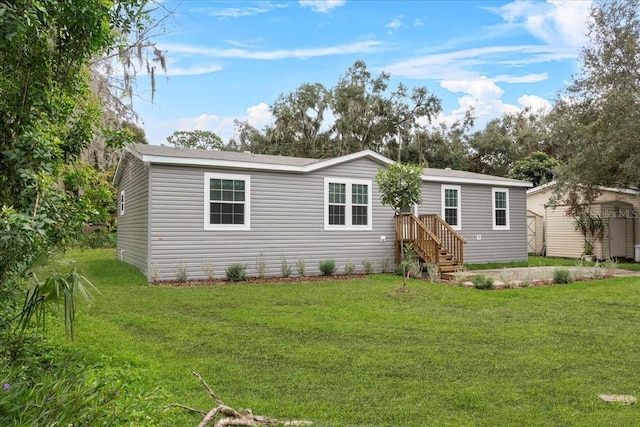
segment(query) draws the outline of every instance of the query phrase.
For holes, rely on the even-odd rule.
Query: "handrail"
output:
[[[464,262],[464,250],[463,245],[467,242],[464,238],[437,214],[424,214],[419,216],[419,221],[425,225],[427,229],[431,230],[439,240],[441,243],[441,247],[447,250],[458,263],[462,265]]]
[[[403,241],[413,244],[416,251],[425,261],[437,264],[439,263],[439,254],[442,243],[440,239],[421,221],[414,214],[404,214],[396,217],[396,261],[399,262],[400,256],[400,252],[402,249],[400,242]]]

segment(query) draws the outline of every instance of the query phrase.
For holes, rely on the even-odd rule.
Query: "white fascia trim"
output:
[[[599,190],[604,191],[608,191],[622,194],[633,195],[638,195],[640,192],[630,189],[625,189],[609,187],[598,187]],[[547,189],[550,187],[554,186],[558,183],[556,181],[552,181],[543,185],[527,190],[527,195],[537,194],[537,193]]]
[[[300,166],[276,164],[249,162],[214,159],[199,159],[180,157],[174,157],[147,155],[137,156],[144,162],[162,164],[216,167],[223,168],[274,171],[306,173],[365,157],[369,157],[383,164],[390,164],[392,161],[381,155],[370,150],[366,150],[360,152],[319,162],[304,166]]]
[[[251,192],[250,175],[244,175],[220,173],[204,173],[204,230],[227,231],[250,231],[251,207],[250,199],[251,197]],[[210,210],[211,206],[210,193],[210,181],[215,178],[222,179],[241,180],[245,182],[244,220],[245,224],[210,224]]]
[[[372,231],[372,198],[373,191],[372,184],[372,180],[351,179],[327,177],[324,178],[324,231]],[[329,183],[346,184],[345,225],[333,225],[329,224]],[[368,185],[368,191],[367,220],[367,225],[353,225],[352,223],[352,184]]]
[[[509,188],[501,188],[494,187],[492,190],[492,230],[510,230],[510,213]],[[506,193],[506,225],[502,226],[496,225],[496,215],[495,194],[498,192],[502,192]]]
[[[532,183],[521,181],[508,182],[487,178],[471,178],[449,177],[433,176],[421,175],[421,179],[426,182],[444,183],[463,184],[493,185],[498,186],[518,187],[527,188],[532,187]]]

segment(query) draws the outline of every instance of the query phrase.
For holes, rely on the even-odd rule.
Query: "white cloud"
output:
[[[424,23],[422,19],[418,18],[416,18],[413,23],[414,26],[424,26]]]
[[[384,67],[383,70],[396,77],[433,80],[444,80],[451,79],[456,80],[475,79],[480,77],[479,73],[471,70],[481,67],[492,67],[496,65],[506,65],[510,67],[568,59],[575,59],[578,55],[578,50],[544,45],[514,45],[512,46],[487,46],[421,56],[397,62]],[[500,76],[501,80],[510,79],[514,81],[520,78],[542,79],[543,74],[534,75],[530,74],[524,77]]]
[[[263,60],[275,60],[291,58],[305,58],[351,54],[356,54],[374,51],[376,47],[382,45],[382,42],[376,41],[365,41],[318,48],[286,49],[267,51],[251,51],[244,49],[223,49],[203,47],[181,44],[159,44],[161,49],[171,52],[173,54],[200,55],[212,57],[227,58],[237,58]]]
[[[261,6],[233,7],[219,9],[211,7],[201,8],[193,8],[192,11],[197,12],[204,13],[210,16],[221,18],[237,18],[251,16],[269,12],[274,9],[284,8],[289,7],[285,4],[281,4],[268,2],[264,2],[259,4]]]
[[[402,26],[401,15],[400,17],[393,18],[391,22],[386,25],[387,28],[394,29],[400,28]]]
[[[260,130],[265,126],[273,122],[273,117],[271,113],[269,105],[263,102],[259,103],[259,104],[252,106],[247,109],[247,115],[246,119],[250,125]]]
[[[151,144],[165,144],[167,137],[176,131],[183,131],[202,130],[211,131],[219,135],[225,144],[235,136],[235,131],[234,120],[244,121],[248,121],[250,125],[260,130],[265,126],[273,122],[273,118],[269,110],[269,105],[263,102],[247,108],[245,115],[234,117],[224,117],[214,114],[208,114],[204,113],[196,117],[188,117],[178,118],[174,120],[154,121],[150,121],[143,124],[147,138]]]
[[[537,112],[541,111],[546,113],[551,111],[552,105],[549,101],[545,99],[535,95],[524,95],[518,98],[518,103],[523,106],[531,109],[532,111]]]
[[[496,76],[490,79],[495,82],[516,83],[534,83],[546,80],[549,78],[548,73],[544,72],[545,73],[534,73],[521,76],[501,75]]]
[[[299,0],[298,4],[302,7],[309,7],[313,12],[326,13],[335,8],[342,6],[346,3],[346,0]]]
[[[207,74],[220,71],[224,68],[218,64],[210,64],[212,65],[199,66],[195,66],[190,68],[176,67],[168,65],[167,70],[167,74],[169,77],[176,76],[189,76]]]
[[[457,120],[462,120],[466,112],[473,108],[473,113],[476,118],[475,129],[482,129],[490,119],[510,113],[516,113],[527,107],[534,111],[540,111],[549,112],[552,105],[545,99],[535,95],[522,95],[517,99],[518,105],[506,103],[501,99],[505,91],[497,85],[490,79],[484,77],[476,80],[444,81],[440,85],[451,92],[464,94],[458,100],[458,107],[452,110],[450,114],[441,113],[434,122],[451,124]]]
[[[523,28],[534,36],[548,44],[557,46],[562,45],[576,47],[582,46],[586,40],[587,22],[592,1],[580,0],[549,0],[545,2],[522,0],[517,0],[503,6],[488,9],[497,14],[507,23],[513,26]]]

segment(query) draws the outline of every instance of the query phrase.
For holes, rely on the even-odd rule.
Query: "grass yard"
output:
[[[310,419],[317,426],[586,426],[639,425],[640,406],[622,406],[598,401],[598,393],[639,395],[640,342],[637,333],[640,322],[640,278],[616,278],[598,282],[498,291],[482,291],[410,280],[407,294],[392,293],[401,285],[401,277],[377,274],[363,279],[290,284],[249,284],[178,288],[150,286],[136,269],[116,261],[113,249],[70,253],[78,268],[102,291],[91,308],[83,307],[77,317],[77,339],[69,345],[88,350],[97,360],[133,364],[141,369],[151,388],[160,385],[170,396],[158,404],[174,402],[209,410],[211,402],[190,372],[197,369],[228,406],[253,409],[253,413],[281,418]],[[196,425],[200,418],[170,408],[162,425]]]
[[[587,267],[588,266],[594,266],[595,262],[576,260],[577,259],[557,258],[552,258],[540,256],[529,256],[527,261],[517,261],[506,263],[487,263],[465,264],[465,269],[470,270],[480,270],[506,268],[532,267],[547,266],[575,266],[579,265]],[[613,264],[615,264],[617,268],[635,271],[640,271],[640,263],[630,262],[618,262]],[[606,265],[606,262],[601,262],[600,265]]]

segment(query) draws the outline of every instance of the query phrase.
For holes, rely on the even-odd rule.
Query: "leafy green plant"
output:
[[[530,268],[528,268],[527,271],[522,274],[520,278],[520,287],[526,288],[527,287],[531,286],[533,283],[533,275]]]
[[[289,265],[284,255],[282,255],[281,258],[281,271],[282,277],[288,277],[292,274],[293,270],[293,266]]]
[[[297,259],[296,262],[296,271],[298,275],[302,277],[306,276],[306,263],[304,259]]]
[[[601,238],[604,228],[604,223],[602,219],[599,215],[591,215],[591,213],[581,208],[574,216],[574,227],[576,231],[580,231],[583,237],[584,243],[584,249],[583,254],[589,256],[593,255],[593,247],[595,242]]]
[[[573,282],[574,280],[570,270],[566,268],[555,268],[553,272],[553,282],[559,284],[567,284]]]
[[[355,272],[355,263],[351,262],[352,261],[347,261],[345,264],[344,271],[347,276],[353,275]]]
[[[227,280],[234,282],[245,281],[246,279],[246,265],[238,263],[235,263],[228,266],[225,271]]]
[[[388,273],[393,270],[392,269],[391,264],[392,266],[391,257],[387,255],[381,259],[380,264],[380,268],[382,273]]]
[[[181,261],[176,265],[175,270],[176,281],[179,282],[186,282],[188,277],[187,275],[187,271],[185,262]]]
[[[257,256],[256,261],[256,273],[257,277],[261,279],[265,277],[266,273],[266,262],[263,254],[261,253]]]
[[[334,259],[327,259],[325,260],[320,261],[319,265],[319,269],[324,276],[330,276],[336,273],[336,265]]]
[[[431,264],[425,264],[426,271],[430,281],[437,281],[441,279],[440,273],[440,269],[439,265],[434,263],[429,263]]]
[[[516,288],[519,286],[518,285],[514,279],[514,274],[506,269],[502,269],[500,272],[499,276],[500,280],[505,288]]]
[[[373,273],[373,264],[369,259],[365,257],[362,262],[363,268],[364,273],[368,275]]]
[[[494,281],[492,277],[490,276],[486,276],[481,274],[479,275],[473,276],[471,281],[476,289],[485,290],[491,289],[493,287]]]

